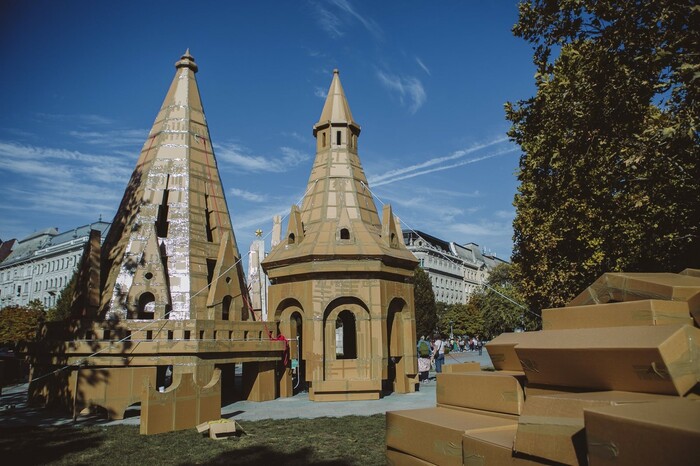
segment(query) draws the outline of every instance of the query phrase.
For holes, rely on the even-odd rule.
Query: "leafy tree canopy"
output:
[[[44,321],[45,313],[39,300],[30,302],[28,307],[14,306],[10,306],[0,309],[0,345],[4,346],[8,345],[15,347],[17,343],[24,341],[33,341],[36,337],[39,324]]]
[[[71,279],[60,293],[57,299],[54,307],[49,309],[47,315],[47,321],[65,321],[70,319],[72,302],[76,288],[77,276],[77,272],[73,274]]]
[[[437,322],[437,312],[435,298],[430,279],[426,272],[418,266],[415,271],[414,292],[414,300],[416,319],[416,328],[417,338],[432,335],[436,328]]]
[[[512,31],[533,45],[537,92],[533,98],[506,105],[507,118],[513,123],[508,135],[522,147],[515,207],[513,260],[524,299],[532,310],[564,305],[604,272],[613,271],[676,271],[700,265],[700,244],[698,232],[700,213],[700,134],[698,127],[700,116],[700,57],[698,53],[700,8],[695,1],[657,0],[533,0],[520,3],[519,20]]]

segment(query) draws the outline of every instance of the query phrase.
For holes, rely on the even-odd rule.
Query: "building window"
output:
[[[342,136],[341,135],[341,131],[337,131],[336,136],[336,143],[337,145],[341,145],[341,140]]]
[[[349,240],[350,238],[350,233],[348,229],[346,228],[342,228],[340,231],[340,239],[343,240]]]

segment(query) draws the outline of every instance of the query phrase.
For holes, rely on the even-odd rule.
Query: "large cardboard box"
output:
[[[547,330],[530,334],[529,338],[515,346],[516,353],[520,360],[529,382],[537,384],[582,387],[587,387],[592,390],[618,390],[675,395],[683,395],[695,385],[700,377],[700,366],[697,362],[700,354],[700,330],[691,326],[666,325],[660,326],[622,327],[590,329]]]
[[[481,367],[480,363],[476,362],[470,361],[471,362],[446,364],[442,366],[443,373],[456,373],[473,372],[477,372],[481,371]]]
[[[524,401],[524,394],[523,389],[526,379],[522,372],[507,372],[474,372],[437,375],[436,400],[438,404],[455,406],[511,414],[520,414]]]
[[[507,332],[500,335],[487,343],[485,347],[489,355],[491,362],[496,370],[501,370],[522,371],[523,369],[514,348],[519,344],[530,339],[535,334],[540,332]]]
[[[682,324],[694,325],[687,302],[679,302],[659,300],[639,300],[635,301],[546,309],[541,310],[543,330],[612,327],[627,326]]]
[[[514,465],[528,465],[543,464],[533,459],[528,459],[515,455],[512,449],[517,426],[505,426],[500,428],[483,429],[467,431],[464,435],[462,440],[463,460],[464,466],[491,466]]]
[[[567,304],[567,306],[577,306],[613,302],[622,302],[649,299],[658,299],[688,302],[691,311],[700,307],[700,277],[689,275],[669,273],[605,273],[579,295]]]
[[[518,423],[514,447],[515,451],[570,465],[586,464],[586,440],[584,430],[584,409],[599,407],[656,402],[671,398],[663,395],[614,391],[602,392],[551,395],[547,396],[532,396],[527,399]]]
[[[516,421],[493,416],[472,413],[439,407],[421,409],[386,412],[386,444],[388,449],[396,450],[435,464],[449,466],[462,466],[462,434],[468,430],[516,425]]]
[[[411,455],[398,451],[391,449],[386,449],[386,457],[387,459],[386,464],[389,466],[434,466],[434,464],[415,457]]]
[[[584,412],[588,450],[589,466],[622,465],[636,466],[643,465],[696,465],[700,463],[700,402],[683,399],[676,399],[668,401],[638,405],[627,405],[588,409]]]

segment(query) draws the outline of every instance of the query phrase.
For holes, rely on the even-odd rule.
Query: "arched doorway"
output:
[[[299,302],[291,298],[280,303],[274,315],[279,333],[287,339],[289,346],[289,359],[285,367],[280,367],[278,374],[280,389],[280,396],[285,397],[307,390],[307,385],[304,332],[304,311]]]
[[[369,310],[363,302],[356,298],[347,297],[334,300],[327,307],[324,313],[323,326],[323,380],[343,380],[347,379],[368,380],[371,376],[371,361],[372,357],[371,346],[372,341]]]

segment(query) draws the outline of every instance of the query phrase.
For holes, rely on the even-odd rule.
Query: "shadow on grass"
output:
[[[260,446],[256,447],[250,447],[224,452],[210,460],[199,464],[211,465],[222,464],[251,465],[271,465],[300,466],[306,465],[315,466],[350,466],[357,463],[350,462],[343,460],[320,460],[316,458],[317,454],[313,448],[305,447],[293,452],[281,452],[266,446]],[[185,465],[196,464],[194,463],[182,463]]]
[[[3,464],[22,465],[44,464],[59,460],[68,455],[91,449],[99,448],[105,440],[105,434],[100,432],[89,432],[68,428],[15,427],[0,429],[0,450],[2,454],[2,460]]]

